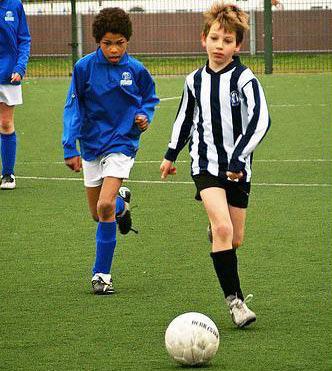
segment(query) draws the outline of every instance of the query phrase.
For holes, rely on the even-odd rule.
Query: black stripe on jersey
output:
[[[211,80],[210,103],[211,114],[212,130],[214,143],[216,147],[218,155],[219,173],[220,177],[227,169],[228,165],[228,161],[227,154],[224,148],[223,143],[223,136],[221,114],[220,109],[221,107],[219,91],[220,91],[220,74],[211,74]]]
[[[204,131],[202,123],[203,123],[202,110],[200,94],[201,94],[202,76],[202,72],[203,68],[201,68],[195,73],[194,78],[194,85],[196,100],[198,106],[199,112],[199,120],[197,124],[197,129],[199,136],[198,152],[199,160],[199,168],[202,169],[206,170],[207,168],[208,163],[207,156],[207,146],[205,142],[204,141]]]
[[[181,109],[183,103],[184,95],[184,90],[181,97],[181,100],[179,104],[177,112],[175,118],[176,119]]]
[[[187,87],[188,100],[186,109],[185,113],[185,117],[182,125],[178,140],[178,144],[176,149],[179,153],[188,141],[190,137],[191,130],[193,123],[193,119],[195,104],[195,99],[189,87]],[[183,101],[183,96],[182,99]]]
[[[237,105],[236,102],[232,102],[232,96],[234,92],[238,95],[236,96],[239,97],[238,84],[237,86],[239,78],[242,73],[247,67],[246,67],[242,65],[238,65],[232,73],[230,81],[230,91],[231,107],[233,127],[233,133],[234,143],[235,143],[237,139],[242,133],[242,125],[241,108],[241,104],[239,100]]]
[[[253,116],[248,126],[245,134],[241,139],[232,156],[233,159],[238,159],[238,158],[241,154],[255,132],[258,123],[260,111],[260,103],[261,105],[260,98],[259,89],[257,81],[254,79],[248,82],[252,84],[253,93],[255,102],[254,112],[253,110]]]
[[[190,139],[192,126],[193,124],[193,119],[195,107],[195,98],[193,94],[188,86],[186,86],[187,92],[187,100],[185,109],[184,118],[181,125],[181,129],[177,140],[177,144],[175,149],[169,148],[168,149],[165,155],[165,158],[171,161],[175,161],[179,153]],[[180,104],[177,112],[176,121],[178,117],[182,108],[185,93],[183,92]]]

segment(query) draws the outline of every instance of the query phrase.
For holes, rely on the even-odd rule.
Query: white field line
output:
[[[271,160],[265,159],[255,159],[254,162],[269,163],[280,163],[287,162],[285,163],[292,162],[298,163],[303,162],[332,162],[332,159],[280,159],[282,160],[274,159],[269,159]],[[140,164],[149,163],[161,163],[161,160],[136,160],[135,163],[142,163]],[[190,163],[190,161],[188,160],[177,160],[176,163]]]
[[[172,100],[181,99],[181,96],[176,96],[172,97],[160,98],[161,103],[163,101],[168,101]]]
[[[303,104],[268,104],[269,107],[306,107],[319,106],[324,107],[328,105],[324,103],[319,104],[305,103]],[[172,97],[160,98],[161,103],[162,102],[165,101],[169,101],[174,100],[181,99],[181,96],[176,96]]]
[[[254,161],[255,163],[259,162],[264,163],[302,163],[311,162],[315,163],[332,162],[332,159],[255,159]],[[17,162],[17,164],[24,165],[43,165],[47,164],[48,165],[59,164],[64,165],[64,161],[56,161],[52,162],[44,161],[20,161],[22,162]],[[135,164],[161,163],[161,160],[135,160]],[[177,160],[176,163],[190,163],[190,161],[188,160]]]
[[[252,183],[253,186],[265,186],[286,187],[332,187],[332,184],[306,183]],[[174,184],[187,185],[191,185],[194,183],[191,181],[173,181],[151,180],[126,180],[125,183],[149,184],[159,184],[170,185]],[[75,178],[53,177],[48,177],[20,176],[16,176],[17,179],[37,180],[56,181],[78,181],[82,182],[84,180],[81,178]]]

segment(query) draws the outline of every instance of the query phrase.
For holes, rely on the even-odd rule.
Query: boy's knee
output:
[[[115,199],[113,200],[99,200],[97,204],[97,214],[98,220],[100,219],[104,219],[109,217],[113,214],[115,213],[115,209],[116,205]]]
[[[218,223],[213,226],[213,230],[214,234],[218,235],[221,239],[227,239],[232,238],[233,234],[233,228],[231,223]]]
[[[11,134],[14,130],[14,126],[13,121],[5,118],[3,118],[0,122],[0,124],[1,132],[7,134]]]

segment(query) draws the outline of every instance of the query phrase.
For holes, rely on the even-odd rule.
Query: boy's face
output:
[[[110,63],[115,64],[119,63],[119,62],[126,51],[128,46],[128,41],[123,35],[119,34],[115,34],[107,32],[101,40],[99,44],[102,51],[105,57]]]
[[[240,45],[236,45],[236,32],[228,32],[221,28],[219,23],[215,22],[211,27],[209,32],[207,36],[202,33],[201,41],[203,46],[206,50],[208,55],[209,63],[209,67],[213,70],[217,71],[222,69],[228,65],[233,59],[233,55],[240,50]]]

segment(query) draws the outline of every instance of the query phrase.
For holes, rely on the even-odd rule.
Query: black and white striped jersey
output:
[[[244,171],[244,181],[250,181],[252,154],[254,150],[269,129],[270,121],[267,105],[263,90],[259,82],[251,70],[240,63],[239,57],[234,57],[233,61],[222,70],[216,73],[210,69],[207,65],[193,72],[187,76],[179,108],[177,113],[165,158],[171,161],[175,161],[179,153],[189,140],[189,149],[192,162],[191,167],[192,176],[206,171],[215,176],[224,176],[225,171],[239,172]]]

